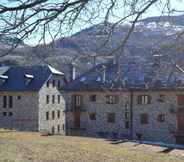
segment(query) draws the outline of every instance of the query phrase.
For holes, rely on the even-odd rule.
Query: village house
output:
[[[28,131],[42,131],[54,134],[65,134],[65,113],[64,115],[65,103],[64,96],[60,93],[61,88],[65,83],[64,73],[57,70],[50,66],[43,66],[20,66],[4,67],[0,67],[0,127],[4,128]]]
[[[66,134],[78,134],[86,136],[124,138],[171,143],[184,143],[184,71],[177,65],[171,65],[167,66],[163,64],[158,66],[154,63],[144,63],[144,64],[133,62],[127,62],[127,64],[122,65],[120,73],[117,76],[117,70],[119,67],[115,64],[111,63],[101,64],[96,66],[65,86],[65,91],[67,92],[68,96],[66,111]]]
[[[169,143],[184,143],[184,72],[180,66],[176,65],[167,65],[163,64],[159,65],[147,62],[143,63],[137,63],[133,61],[125,63],[120,67],[113,63],[103,63],[95,66],[91,69],[76,78],[75,77],[75,68],[72,69],[72,81],[66,84],[65,77],[63,73],[49,66],[33,66],[1,67],[0,72],[0,127],[20,130],[33,131],[46,131],[53,134],[60,134],[112,138],[123,138],[162,142]]]

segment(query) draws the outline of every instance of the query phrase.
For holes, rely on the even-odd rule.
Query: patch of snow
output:
[[[34,76],[29,74],[25,74],[25,78],[26,77],[30,79],[33,79],[34,77]]]
[[[86,79],[86,77],[83,77],[79,79],[81,80],[79,81],[84,82]]]
[[[48,66],[49,68],[53,74],[60,75],[64,75],[64,73],[60,71],[56,70],[56,69],[49,65]]]

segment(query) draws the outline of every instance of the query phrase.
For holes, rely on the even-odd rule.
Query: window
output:
[[[59,111],[58,109],[57,114],[58,120],[60,117],[60,109]]]
[[[184,95],[178,95],[177,98],[177,102],[178,106],[184,106]]]
[[[19,94],[17,97],[17,100],[20,100],[21,98],[21,96]]]
[[[96,95],[90,95],[89,99],[90,99],[91,102],[95,102],[96,100]]]
[[[81,95],[77,95],[73,97],[75,97],[75,106],[81,106],[82,104],[82,96]]]
[[[52,95],[52,102],[54,105],[55,101],[55,95]]]
[[[129,121],[125,121],[125,129],[129,129],[130,127]]]
[[[125,110],[127,111],[129,108],[129,103],[127,101],[125,104]]]
[[[160,122],[164,122],[165,120],[165,114],[159,114],[157,117],[157,121]]]
[[[13,116],[13,113],[11,112],[9,112],[9,116]]]
[[[117,104],[118,100],[118,96],[117,96],[110,95],[106,96],[107,100],[106,103],[111,104]]]
[[[141,124],[148,124],[148,114],[144,113],[140,115],[140,120]]]
[[[52,134],[56,133],[55,132],[55,127],[53,125],[52,130]]]
[[[7,116],[7,112],[3,112],[3,116]]]
[[[55,119],[55,111],[52,111],[52,119]]]
[[[125,119],[129,119],[130,117],[130,116],[129,112],[125,112]]]
[[[6,108],[7,106],[7,96],[3,96],[3,107]]]
[[[46,86],[49,87],[49,81],[47,81]]]
[[[96,120],[96,114],[94,113],[90,113],[89,116],[90,120]]]
[[[108,113],[107,118],[107,122],[110,123],[115,123],[115,113]]]
[[[60,88],[61,84],[60,80],[58,80],[58,84],[57,87]]]
[[[62,125],[63,130],[65,130],[65,124]]]
[[[58,134],[60,131],[60,125],[57,126]]]
[[[52,85],[53,83],[53,87],[55,87],[55,80],[53,80]]]
[[[49,104],[49,95],[46,95],[46,103]]]
[[[151,102],[151,96],[147,95],[139,95],[137,98],[137,103],[140,104],[150,104]]]
[[[60,103],[60,95],[58,95],[58,103]]]
[[[12,108],[13,106],[13,96],[9,96],[9,107]]]
[[[49,120],[49,112],[46,112],[46,120]]]

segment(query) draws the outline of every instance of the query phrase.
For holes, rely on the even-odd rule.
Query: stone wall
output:
[[[19,130],[30,131],[37,131],[38,129],[38,93],[36,92],[2,92],[1,90],[0,95],[0,127],[2,128],[6,128]],[[7,96],[7,106],[5,109],[3,106],[3,96]],[[12,108],[10,108],[9,103],[9,96],[12,96],[13,98],[13,103]]]
[[[177,118],[176,113],[172,113],[177,111],[177,94],[176,92],[156,91],[149,92],[149,91],[145,92],[141,91],[143,92],[134,92],[133,109],[133,134],[135,139],[137,139],[138,138],[136,134],[142,134],[142,140],[160,141],[168,143],[175,143],[175,138],[171,132],[171,129],[176,129],[177,127]],[[152,99],[151,104],[145,105],[138,105],[137,102],[137,96],[139,95],[150,95]],[[148,124],[141,124],[140,119],[140,114],[143,113],[147,113],[148,115]],[[157,119],[159,114],[165,114],[165,121],[160,123]],[[160,95],[164,96],[164,101],[160,103]]]
[[[61,87],[64,84],[62,76],[60,76],[54,75],[56,76],[52,76],[49,80],[49,87],[47,87],[47,83],[44,84],[39,93],[39,131],[45,131],[52,134],[65,134],[65,111],[64,113],[65,108],[65,104],[64,93],[60,91],[57,84],[59,79],[61,83]],[[46,100],[46,96],[49,95],[49,102],[47,105]],[[52,103],[52,98],[53,94],[55,97],[55,101],[56,102]],[[46,116],[46,112],[50,113],[49,114],[49,118],[47,121]],[[52,112],[54,112],[55,116],[53,120],[52,116]],[[55,87],[53,87],[53,80],[55,80]],[[60,101],[58,104],[58,96],[60,96]],[[60,111],[60,117],[58,117],[58,111]]]
[[[115,136],[120,137],[130,136],[130,129],[126,129],[125,126],[125,104],[129,103],[128,104],[128,111],[130,110],[129,108],[130,98],[130,94],[129,92],[121,93],[109,93],[111,92],[105,93],[100,93],[98,92],[94,93],[86,92],[80,93],[71,93],[70,96],[79,94],[83,96],[83,107],[86,111],[81,112],[81,126],[86,128],[86,133],[90,136],[104,136],[111,137],[115,135]],[[119,99],[117,104],[107,104],[106,101],[106,95],[118,95]],[[69,128],[73,126],[73,114],[71,111],[67,112],[67,121]],[[107,114],[109,113],[115,113],[115,121],[116,122],[112,123],[107,122]],[[94,103],[89,100],[89,96],[94,94],[97,95],[97,99]],[[95,113],[96,115],[96,120],[90,120],[89,115],[91,113]],[[67,109],[70,109],[70,106],[67,106]],[[71,102],[71,98],[69,101]]]
[[[142,134],[141,139],[144,140],[155,141],[159,141],[169,143],[175,143],[175,138],[171,130],[177,130],[177,116],[175,112],[177,112],[177,95],[182,93],[181,92],[167,91],[134,91],[133,94],[132,124],[133,128],[132,131],[134,139],[138,139],[138,134]],[[125,112],[127,112],[127,102],[128,104],[128,112],[130,109],[130,104],[131,96],[130,92],[92,92],[80,92],[76,93],[72,93],[68,94],[70,97],[67,104],[67,109],[71,109],[71,95],[83,95],[83,109],[86,109],[86,112],[81,112],[81,126],[83,123],[86,129],[86,133],[91,136],[98,136],[102,134],[107,137],[112,135],[114,132],[119,138],[126,137],[131,137],[131,128],[126,130],[125,125]],[[141,105],[137,103],[137,97],[140,95],[151,95],[151,104]],[[118,104],[106,104],[106,95],[112,95],[119,95],[119,100]],[[73,112],[68,110],[66,114],[67,124],[68,128],[73,127]],[[116,115],[115,123],[107,123],[107,113],[115,113]],[[148,115],[148,124],[141,124],[140,119],[140,114],[147,113]],[[159,114],[165,114],[165,121],[160,123],[157,119]],[[93,94],[97,95],[97,102],[91,102],[88,97]],[[96,113],[96,120],[89,120],[89,113]],[[163,101],[160,100],[160,96],[165,96]]]

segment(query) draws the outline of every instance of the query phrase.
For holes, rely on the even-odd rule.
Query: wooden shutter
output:
[[[177,98],[177,104],[180,106],[184,106],[184,95],[178,95]]]

